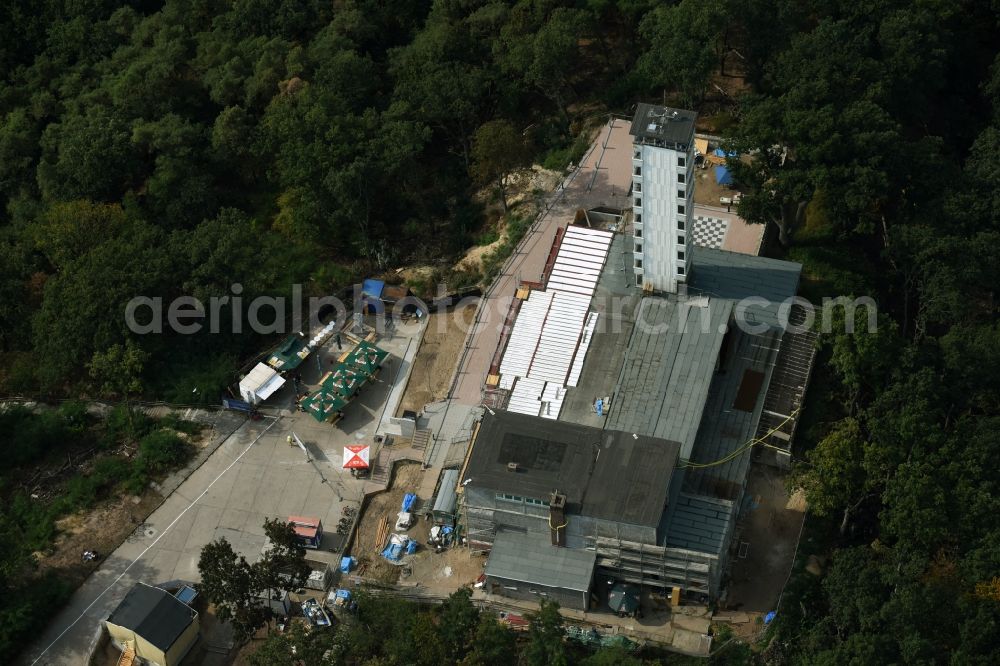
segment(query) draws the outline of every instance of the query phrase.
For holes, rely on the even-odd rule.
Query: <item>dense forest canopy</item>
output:
[[[824,555],[825,574],[794,576],[760,658],[772,663],[990,663],[1000,636],[1000,494],[995,452],[1000,444],[1000,340],[996,296],[1000,234],[1000,78],[996,6],[974,0],[679,0],[566,0],[385,2],[292,0],[10,1],[0,7],[0,370],[4,392],[154,397],[189,400],[194,386],[212,402],[239,364],[271,341],[248,335],[133,336],[121,316],[133,295],[221,297],[238,281],[247,295],[287,293],[294,282],[326,294],[366,272],[418,262],[448,262],[468,246],[487,220],[474,192],[529,159],[560,169],[575,158],[586,123],[649,99],[697,108],[705,123],[754,160],[731,165],[746,194],[738,208],[743,217],[777,229],[773,252],[804,263],[806,296],[870,295],[881,305],[875,332],[826,336],[798,443],[804,452],[795,474],[813,508],[800,553]],[[514,164],[500,164],[486,147],[521,135],[527,152]]]

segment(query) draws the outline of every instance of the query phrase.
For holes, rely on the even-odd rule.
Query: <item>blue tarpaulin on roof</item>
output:
[[[397,561],[401,559],[403,551],[403,545],[401,544],[390,543],[381,553],[384,558],[393,561]]]
[[[409,512],[414,503],[416,499],[416,495],[412,493],[408,493],[404,495],[402,503],[402,512]]]
[[[413,554],[417,551],[418,543],[414,540],[410,540],[407,545],[406,550],[407,554]]]
[[[340,567],[340,571],[344,573],[349,573],[354,563],[354,558],[350,556],[345,556],[341,558]]]
[[[336,589],[336,597],[341,599],[350,600],[351,598],[351,592],[346,589]]]
[[[720,148],[716,148],[714,151],[714,155],[718,157],[737,157],[738,154],[734,151],[726,152]]]
[[[733,178],[726,166],[715,166],[715,179],[718,184],[723,185],[729,185],[733,184]]]

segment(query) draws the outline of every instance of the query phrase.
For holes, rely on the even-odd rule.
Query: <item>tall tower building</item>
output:
[[[638,286],[662,292],[677,293],[680,284],[686,283],[692,223],[695,112],[648,104],[639,104],[632,122],[630,133],[633,137],[633,179],[632,194],[634,233],[633,264],[635,281]]]

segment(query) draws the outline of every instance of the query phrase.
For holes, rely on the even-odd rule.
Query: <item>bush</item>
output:
[[[155,421],[143,412],[119,405],[112,408],[105,420],[105,443],[111,446],[119,443],[136,441],[140,439],[152,430]]]
[[[74,400],[63,403],[58,410],[66,425],[69,428],[75,433],[82,433],[92,421],[85,402]]]
[[[482,257],[482,273],[486,280],[492,279],[515,249],[532,223],[532,219],[513,215],[507,221],[505,241]]]
[[[94,465],[91,475],[97,487],[102,490],[106,489],[110,489],[127,479],[130,474],[131,470],[129,463],[122,458],[115,456],[106,456],[97,460]]]
[[[566,146],[551,149],[542,156],[541,163],[545,169],[557,171],[564,171],[571,163],[578,165],[589,147],[589,139],[587,134],[580,134],[573,142]]]
[[[157,430],[143,437],[139,444],[139,452],[136,462],[137,466],[146,474],[166,472],[178,466],[187,460],[190,454],[190,446],[175,433],[167,430]]]
[[[478,236],[476,240],[476,245],[481,246],[485,246],[490,245],[499,239],[499,233],[495,228],[491,228]]]
[[[218,405],[222,394],[226,386],[232,379],[233,368],[239,365],[237,355],[229,353],[199,354],[196,362],[184,368],[174,369],[157,369],[153,389],[167,402],[178,404],[207,405]]]
[[[54,523],[57,507],[47,506],[37,501],[33,500],[26,494],[18,491],[9,501],[9,514],[19,533],[21,543],[30,550],[42,550],[49,547],[56,532]]]
[[[189,435],[195,435],[201,432],[204,426],[195,422],[182,419],[175,414],[171,413],[159,419],[159,426],[164,429],[177,431]]]

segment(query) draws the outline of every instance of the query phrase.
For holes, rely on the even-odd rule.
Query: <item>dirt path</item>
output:
[[[472,586],[483,571],[486,560],[485,556],[473,554],[466,548],[459,545],[455,545],[441,553],[436,553],[426,548],[420,549],[411,562],[411,574],[405,578],[405,584],[411,584],[444,595],[450,594],[462,586]]]
[[[432,313],[429,317],[421,346],[415,358],[409,381],[397,412],[397,417],[405,410],[419,411],[428,403],[440,400],[446,397],[456,363],[461,353],[467,330],[471,325],[475,312],[475,307],[470,305],[459,310]]]

